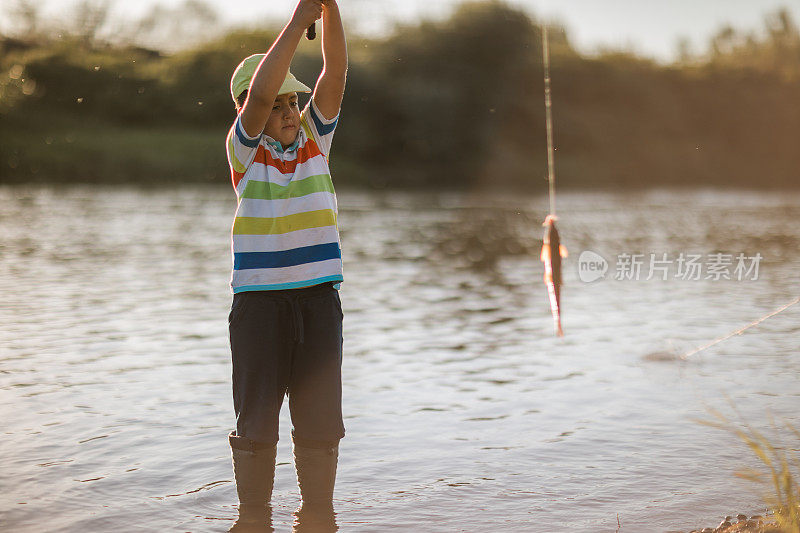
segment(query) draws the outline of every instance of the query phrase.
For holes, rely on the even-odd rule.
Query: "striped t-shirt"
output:
[[[312,99],[301,113],[301,127],[295,144],[284,150],[281,145],[263,133],[255,137],[248,136],[241,124],[241,114],[237,117],[227,136],[227,154],[238,205],[232,229],[233,268],[231,282],[233,292],[291,289],[311,286],[327,282],[339,283],[343,280],[341,252],[337,223],[337,202],[329,170],[328,157],[334,131],[339,116],[327,121],[318,110]]]

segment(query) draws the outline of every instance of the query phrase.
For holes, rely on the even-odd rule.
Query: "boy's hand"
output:
[[[329,10],[336,9],[338,10],[338,5],[336,0],[322,0],[323,4],[323,12],[327,13],[331,11]]]
[[[322,17],[323,0],[300,0],[298,3],[291,20],[295,24],[302,28],[306,28],[314,23]]]

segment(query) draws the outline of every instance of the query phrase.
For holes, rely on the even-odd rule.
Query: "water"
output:
[[[560,231],[569,250],[563,299],[565,338],[555,339],[538,254],[546,197],[342,192],[339,204],[347,279],[342,288],[345,323],[344,406],[348,436],[343,440],[335,503],[340,531],[617,531],[628,532],[682,530],[714,525],[723,515],[764,510],[757,489],[733,474],[757,463],[736,437],[698,423],[713,407],[764,430],[786,419],[798,426],[800,305],[685,361],[649,361],[650,352],[686,351],[750,322],[797,296],[800,259],[800,194],[735,192],[563,193],[559,196]],[[236,517],[236,500],[226,436],[233,424],[227,328],[230,224],[236,203],[229,189],[38,188],[0,187],[0,413],[2,417],[0,496],[0,526],[13,531],[226,531]],[[763,254],[758,280],[613,280],[617,253]],[[274,523],[277,531],[289,531],[298,500],[290,454],[288,414],[284,408],[278,454]],[[582,250],[592,250],[611,262],[606,278],[589,284],[578,280],[577,260]]]

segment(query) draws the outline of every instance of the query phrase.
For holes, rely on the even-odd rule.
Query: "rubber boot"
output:
[[[333,496],[338,459],[338,442],[334,445],[325,444],[319,447],[309,447],[298,444],[297,439],[293,438],[293,451],[299,488],[302,501],[300,511],[308,510],[333,511]]]
[[[231,446],[234,472],[237,492],[239,500],[239,517],[237,524],[242,525],[248,523],[265,523],[269,520],[271,512],[270,502],[273,490],[277,444],[264,446],[251,440],[231,434],[229,440]]]

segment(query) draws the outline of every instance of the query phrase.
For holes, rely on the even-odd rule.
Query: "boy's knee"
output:
[[[292,440],[295,445],[303,448],[322,449],[338,448],[339,442],[344,435],[338,436],[332,436],[321,439],[317,438],[310,438],[306,436],[302,436],[298,435],[296,430],[292,430]]]
[[[277,444],[277,440],[270,442],[256,441],[246,437],[236,435],[235,432],[231,432],[228,437],[231,448],[253,452],[264,449],[272,448]]]

